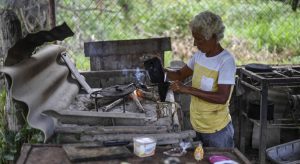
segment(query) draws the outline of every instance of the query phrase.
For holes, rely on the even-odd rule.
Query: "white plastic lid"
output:
[[[154,138],[148,137],[137,137],[139,138],[134,138],[134,141],[139,143],[144,144],[152,143],[156,142]]]

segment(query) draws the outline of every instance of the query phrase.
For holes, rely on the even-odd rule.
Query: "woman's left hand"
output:
[[[183,93],[185,88],[187,87],[181,83],[183,82],[177,80],[173,82],[172,81],[170,86],[171,90],[175,91],[173,92],[178,92]]]

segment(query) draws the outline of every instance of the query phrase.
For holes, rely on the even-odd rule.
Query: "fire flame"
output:
[[[140,98],[143,97],[143,93],[138,89],[136,89],[133,93],[138,97]]]

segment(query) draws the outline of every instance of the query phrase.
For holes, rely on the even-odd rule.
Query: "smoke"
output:
[[[141,70],[138,66],[135,70],[122,69],[122,74],[123,76],[133,80],[135,83],[144,84],[146,79],[146,77],[145,73],[146,73],[142,68]]]
[[[126,77],[128,76],[128,70],[126,69],[122,69],[122,75]]]
[[[144,72],[141,71],[139,67],[137,67],[135,73],[135,77],[137,82],[143,84],[145,80],[145,76]]]

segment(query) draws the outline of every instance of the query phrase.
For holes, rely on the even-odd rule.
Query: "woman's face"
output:
[[[206,53],[210,52],[215,46],[217,43],[215,37],[212,37],[208,40],[206,40],[204,36],[201,34],[196,32],[192,32],[192,34],[194,38],[194,46],[196,46],[201,52]]]

